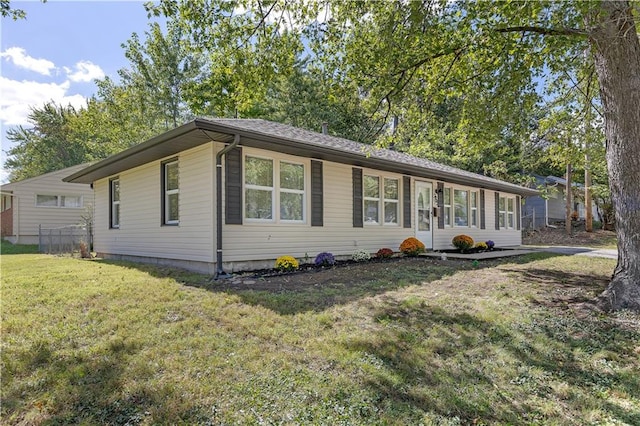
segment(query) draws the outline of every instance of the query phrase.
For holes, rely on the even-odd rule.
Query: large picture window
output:
[[[119,178],[114,178],[109,181],[110,199],[110,228],[120,228],[120,182]]]
[[[171,160],[162,164],[163,205],[162,209],[164,225],[179,225],[179,168],[177,160]]]
[[[245,194],[245,218],[250,220],[263,221],[297,222],[301,223],[305,221],[306,186],[305,181],[305,168],[303,164],[286,161],[276,161],[272,159],[249,156],[245,156],[245,184],[244,188]]]

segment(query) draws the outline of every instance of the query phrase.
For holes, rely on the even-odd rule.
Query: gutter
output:
[[[222,218],[222,156],[238,146],[240,139],[240,135],[235,133],[233,142],[224,148],[216,154],[216,272],[213,280],[229,278],[232,276],[225,272],[222,266],[223,259],[222,236],[223,227]]]

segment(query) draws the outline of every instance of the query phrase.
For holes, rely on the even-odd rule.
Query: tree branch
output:
[[[548,28],[532,26],[517,26],[513,27],[507,27],[497,28],[494,30],[501,33],[518,32],[526,32],[535,33],[548,36],[571,36],[588,37],[589,33],[584,30],[573,28]]]

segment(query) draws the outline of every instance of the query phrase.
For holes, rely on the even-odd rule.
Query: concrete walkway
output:
[[[469,254],[432,252],[422,253],[420,256],[437,258],[442,259],[445,254],[447,259],[462,259],[477,260],[492,259],[516,256],[528,254],[541,251],[567,255],[575,255],[591,257],[597,257],[617,259],[617,249],[607,249],[583,247],[559,246],[521,246],[507,250],[495,251]]]
[[[567,255],[577,255],[591,257],[597,257],[617,259],[618,255],[617,249],[611,249],[595,248],[583,247],[561,246],[522,246],[523,249],[538,251],[543,251]]]

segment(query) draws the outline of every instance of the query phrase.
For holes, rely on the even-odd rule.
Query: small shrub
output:
[[[333,254],[328,252],[320,252],[316,257],[314,263],[317,266],[332,266],[336,263],[335,258]]]
[[[488,249],[490,250],[494,248],[495,247],[495,243],[491,240],[488,240],[484,243],[486,244]]]
[[[352,259],[357,262],[367,261],[371,258],[370,254],[366,251],[362,249],[356,249],[352,254]]]
[[[462,234],[455,236],[452,240],[452,244],[457,248],[463,251],[467,250],[473,247],[474,243],[474,240],[469,236]]]
[[[299,268],[299,263],[295,258],[291,256],[286,255],[280,257],[276,260],[274,268],[279,271],[284,272],[289,272],[294,271]]]
[[[475,244],[474,248],[481,250],[487,250],[488,248],[488,244],[487,246],[486,242],[479,242]]]
[[[376,256],[378,258],[390,258],[392,257],[394,253],[393,250],[392,250],[388,248],[381,248],[381,249],[377,251]]]
[[[413,237],[409,237],[402,242],[399,248],[401,252],[408,256],[416,256],[421,253],[425,252],[425,245],[419,240]]]

